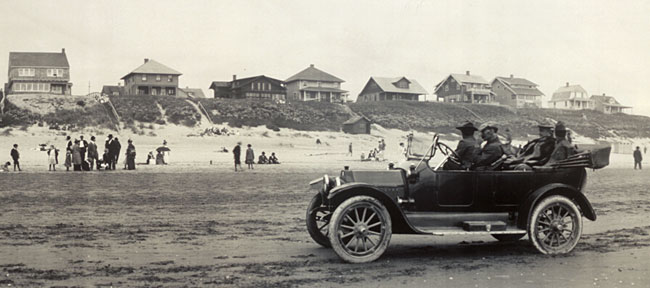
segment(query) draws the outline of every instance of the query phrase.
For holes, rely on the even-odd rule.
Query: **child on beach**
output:
[[[248,144],[247,146],[245,162],[248,166],[248,169],[254,169],[253,166],[255,160],[254,156],[254,152],[251,144]]]
[[[58,154],[58,150],[56,149],[54,145],[51,145],[49,149],[47,150],[48,160],[48,171],[56,171],[55,167],[57,163]]]
[[[9,172],[9,167],[11,166],[11,162],[6,162],[5,164],[0,167],[0,172]]]

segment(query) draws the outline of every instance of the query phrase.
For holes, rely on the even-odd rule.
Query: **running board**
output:
[[[482,235],[505,234],[526,234],[526,230],[520,229],[514,226],[507,226],[506,230],[500,231],[467,231],[460,227],[416,227],[417,229],[426,234],[429,234],[437,236],[454,235]]]

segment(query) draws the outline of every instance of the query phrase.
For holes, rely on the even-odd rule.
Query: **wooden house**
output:
[[[209,88],[209,89],[213,90],[214,98],[252,99],[269,99],[282,101],[286,101],[286,89],[283,81],[262,75],[251,77],[238,79],[234,74],[232,81],[213,81]]]
[[[8,81],[5,85],[5,92],[7,95],[14,94],[25,94],[27,93],[71,95],[70,68],[65,50],[63,48],[60,53],[26,52],[10,52],[8,66]]]
[[[410,79],[403,77],[388,78],[384,77],[371,77],[360,93],[356,101],[358,102],[381,101],[393,101],[398,100],[419,101],[419,96],[429,94],[415,79]]]
[[[469,70],[464,74],[451,74],[436,85],[434,93],[438,98],[445,102],[479,103],[490,103],[494,101],[494,95],[490,88],[490,84],[483,77],[476,75],[471,75]]]

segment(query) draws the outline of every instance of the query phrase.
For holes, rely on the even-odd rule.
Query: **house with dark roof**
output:
[[[494,101],[494,94],[490,88],[490,83],[488,82],[482,77],[478,75],[471,75],[469,70],[464,74],[451,74],[436,85],[434,93],[440,99],[445,102],[481,103],[490,103]]]
[[[589,98],[594,102],[594,110],[600,111],[607,114],[621,113],[625,113],[624,109],[630,109],[631,111],[632,106],[625,106],[620,104],[613,96],[609,96],[604,93],[601,95],[593,95]]]
[[[178,88],[180,72],[166,66],[152,59],[145,58],[143,64],[121,78],[124,82],[124,92],[128,95],[163,95],[176,96]]]
[[[283,81],[262,75],[251,77],[238,79],[236,75],[233,75],[233,81],[213,81],[210,86],[209,89],[213,90],[214,98],[250,99],[268,99],[282,101],[286,101],[286,88]]]
[[[318,69],[312,64],[310,66],[298,73],[285,80],[285,86],[287,91],[288,99],[294,101],[312,101],[335,102],[345,102],[347,98],[347,91],[341,89],[341,84],[345,81],[337,77]]]
[[[594,101],[588,98],[588,93],[582,86],[578,85],[571,85],[568,81],[565,86],[559,87],[553,94],[551,99],[548,103],[549,108],[564,109],[569,110],[594,109]]]
[[[510,77],[496,77],[491,83],[491,91],[494,93],[495,101],[500,104],[510,106],[516,108],[532,107],[537,108],[542,108],[542,97],[545,95],[538,89],[538,85],[524,78],[516,78],[511,73]]]
[[[59,53],[29,52],[10,52],[8,66],[8,81],[5,85],[5,91],[7,95],[12,94],[31,93],[70,95],[72,84],[70,81],[70,66],[64,49]]]
[[[419,96],[429,94],[416,80],[402,76],[393,78],[381,77],[371,77],[360,93],[356,101],[358,102],[381,101],[393,101],[398,100],[419,101]]]

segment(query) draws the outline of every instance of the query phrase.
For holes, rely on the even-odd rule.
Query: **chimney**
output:
[[[470,75],[470,71],[468,69],[466,72],[467,77],[468,76]]]
[[[602,96],[606,96],[606,93],[603,93]]]
[[[234,82],[237,78],[237,75],[235,74],[233,74],[232,79]]]
[[[566,87],[569,87],[569,82],[566,82]]]
[[[121,82],[118,82],[117,85],[119,88],[121,86]]]
[[[514,75],[512,74],[510,74],[510,78],[513,79],[514,77]]]
[[[144,58],[144,63],[146,63],[150,60],[148,58]]]
[[[310,67],[313,68],[314,68],[314,64],[310,64]]]
[[[65,48],[62,48],[61,52],[62,50],[62,54],[65,54]]]

